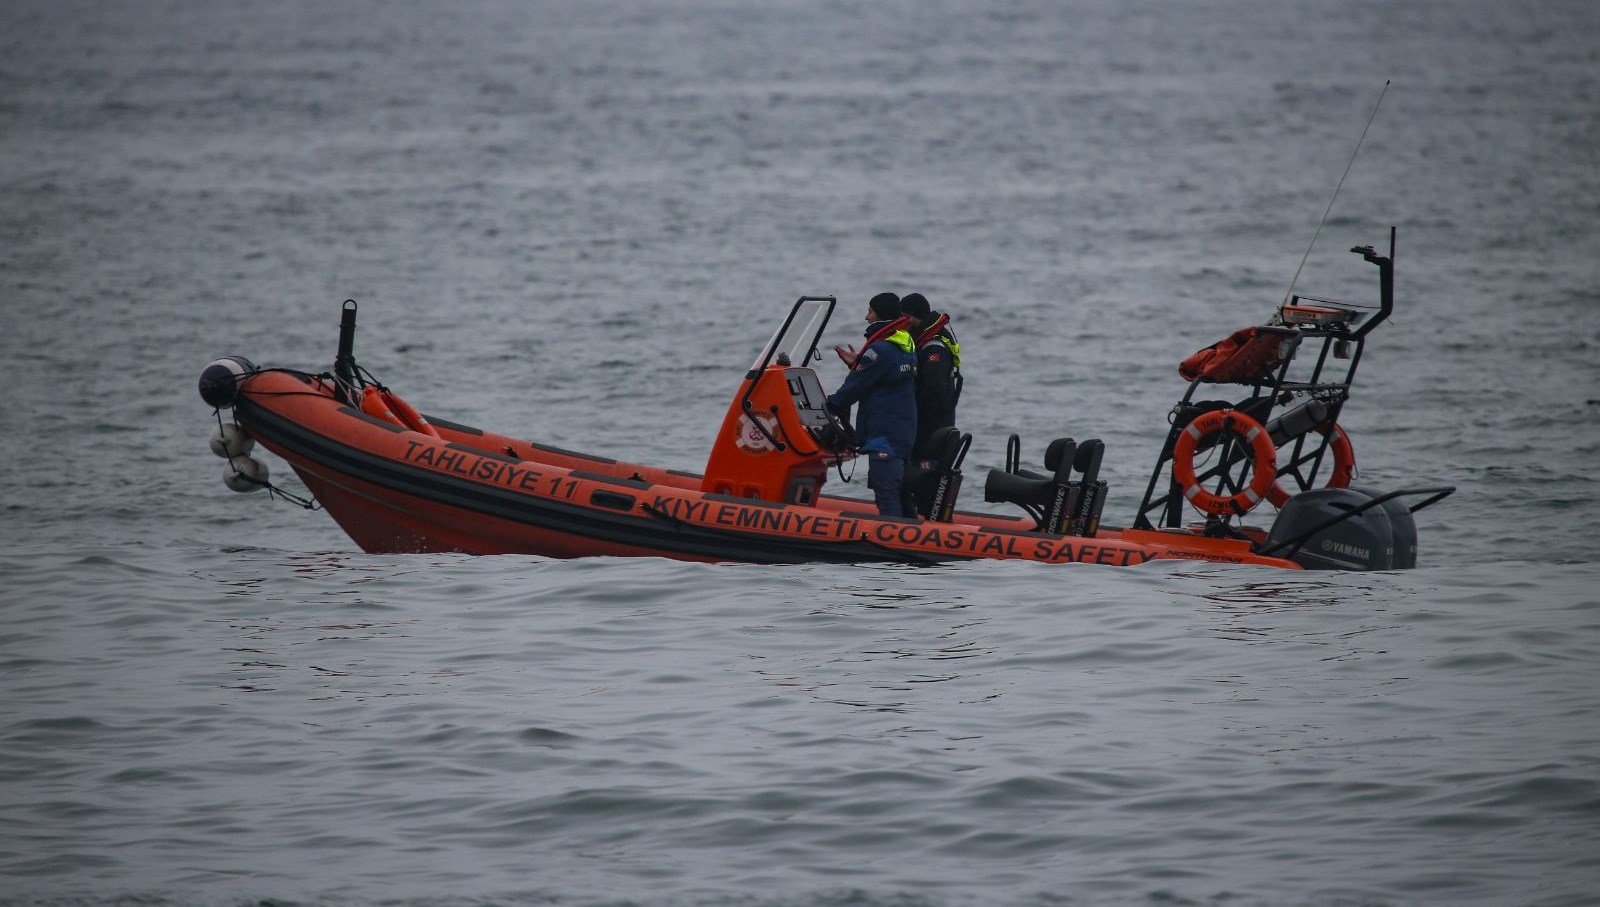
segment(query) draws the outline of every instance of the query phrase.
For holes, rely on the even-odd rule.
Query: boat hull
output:
[[[322,379],[284,370],[266,370],[245,380],[235,407],[236,420],[264,446],[288,462],[336,522],[364,551],[537,555],[561,558],[592,556],[656,556],[686,560],[767,563],[842,562],[930,562],[997,558],[1126,566],[1174,558],[1298,568],[1292,561],[1255,556],[1245,540],[1207,538],[1186,532],[1101,529],[1093,538],[1057,536],[1032,531],[1032,521],[1000,515],[961,512],[949,523],[877,516],[866,502],[824,495],[812,505],[782,504],[703,492],[697,475],[568,451],[494,434],[429,415],[437,438],[376,418],[339,402]]]

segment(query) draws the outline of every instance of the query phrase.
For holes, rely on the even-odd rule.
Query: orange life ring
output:
[[[436,438],[440,437],[438,431],[414,408],[408,403],[388,389],[381,389],[382,400],[399,420],[407,427],[414,431]]]
[[[1172,476],[1182,489],[1184,496],[1198,509],[1211,515],[1243,514],[1257,505],[1267,493],[1276,476],[1276,451],[1266,430],[1257,420],[1237,410],[1223,409],[1206,412],[1197,417],[1182,430],[1173,450]],[[1198,443],[1203,436],[1219,431],[1230,431],[1240,436],[1250,445],[1253,459],[1251,480],[1247,487],[1229,497],[1208,491],[1201,487],[1194,470],[1194,456]]]
[[[1346,433],[1335,423],[1325,423],[1316,427],[1317,431],[1327,437],[1333,456],[1333,470],[1325,487],[1340,488],[1347,487],[1354,476],[1355,466],[1355,457],[1352,445]],[[1275,481],[1268,490],[1267,497],[1273,506],[1281,508],[1292,495],[1281,483]]]

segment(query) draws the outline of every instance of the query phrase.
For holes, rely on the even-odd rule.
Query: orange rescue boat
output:
[[[1009,442],[1006,468],[989,471],[985,501],[1014,504],[1021,515],[955,509],[970,437],[951,427],[938,436],[939,458],[913,466],[908,476],[925,518],[878,516],[869,502],[823,493],[830,468],[855,456],[839,415],[830,411],[812,361],[836,303],[833,297],[799,298],[741,381],[701,474],[626,462],[515,438],[418,412],[354,361],[355,302],[345,302],[334,369],[318,374],[285,368],[259,368],[241,356],[216,360],[201,373],[201,397],[218,411],[213,450],[228,459],[227,483],[238,491],[264,490],[326,511],[363,550],[374,553],[455,552],[552,556],[655,556],[689,560],[755,562],[933,562],[991,558],[1124,566],[1178,559],[1296,568],[1393,569],[1415,564],[1415,526],[1409,514],[1451,493],[1451,488],[1415,488],[1384,494],[1347,487],[1353,471],[1353,449],[1337,423],[1366,336],[1392,309],[1392,232],[1389,257],[1358,249],[1380,268],[1383,305],[1364,326],[1362,307],[1296,296],[1266,326],[1244,330],[1184,362],[1188,383],[1134,524],[1120,529],[1099,522],[1107,491],[1098,474],[1103,444],[1057,438],[1045,453],[1046,475],[1022,470],[1017,436]],[[288,462],[316,500],[308,501],[271,483],[265,463],[250,455],[255,442]],[[1310,339],[1325,346],[1310,378],[1290,380],[1297,346]],[[1238,401],[1193,402],[1196,389],[1209,384],[1237,384],[1250,391]],[[1270,497],[1280,510],[1270,530],[1244,526],[1239,519]],[[1331,487],[1313,487],[1323,454],[1334,447]],[[1331,352],[1348,363],[1336,381],[1325,375]],[[1184,504],[1200,509],[1204,522],[1181,525]],[[1193,461],[1205,452],[1210,469]]]

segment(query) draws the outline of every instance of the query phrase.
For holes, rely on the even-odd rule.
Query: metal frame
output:
[[[1299,337],[1294,349],[1274,372],[1259,381],[1244,383],[1250,393],[1234,402],[1221,401],[1229,408],[1243,410],[1265,425],[1275,409],[1300,399],[1319,399],[1329,407],[1325,422],[1335,424],[1349,395],[1364,349],[1366,336],[1392,314],[1395,229],[1391,226],[1388,256],[1379,256],[1370,245],[1351,249],[1379,268],[1379,304],[1369,317],[1354,315],[1350,320],[1328,325],[1281,325],[1293,329]],[[1206,381],[1195,379],[1173,409],[1172,426],[1161,449],[1133,524],[1137,529],[1181,526],[1184,498],[1168,467],[1177,438],[1193,419],[1207,409],[1193,404],[1195,394]],[[1301,492],[1313,487],[1331,439],[1310,430],[1294,439],[1288,462],[1278,468],[1277,479],[1291,478]],[[1217,495],[1232,495],[1243,489],[1250,459],[1247,450],[1230,434],[1223,435],[1214,465],[1196,477],[1202,485],[1214,481]],[[1322,341],[1314,367],[1305,381],[1288,381],[1289,372],[1306,342]],[[1352,312],[1369,311],[1374,307],[1294,294],[1284,307],[1304,301]],[[1208,517],[1208,529],[1225,535],[1232,517]],[[1338,369],[1330,364],[1330,359],[1349,362],[1341,376],[1330,375]],[[1156,493],[1164,470],[1169,474],[1165,492]],[[1160,513],[1154,523],[1151,513]]]

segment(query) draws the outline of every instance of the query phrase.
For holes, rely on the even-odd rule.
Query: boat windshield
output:
[[[835,297],[803,297],[796,302],[785,320],[752,365],[751,370],[758,371],[775,362],[781,362],[786,365],[805,366],[816,351],[816,346],[836,304]]]

